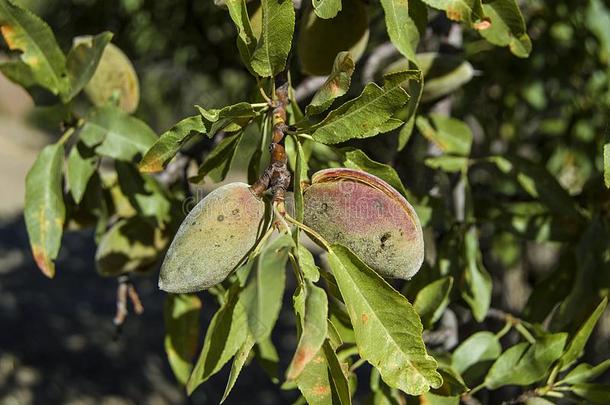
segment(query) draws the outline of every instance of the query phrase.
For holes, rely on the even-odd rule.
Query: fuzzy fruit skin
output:
[[[237,182],[222,186],[211,192],[191,210],[179,228],[168,250],[160,271],[159,288],[170,293],[184,293],[200,291],[222,282],[240,263],[255,245],[263,229],[266,209],[264,201],[253,194],[247,184]]]
[[[304,223],[318,232],[330,243],[339,243],[351,249],[370,267],[384,277],[406,279],[412,278],[422,265],[424,257],[424,246],[422,229],[418,218],[413,208],[404,197],[388,184],[379,178],[362,171],[344,168],[320,170],[312,177],[312,184],[304,191]]]

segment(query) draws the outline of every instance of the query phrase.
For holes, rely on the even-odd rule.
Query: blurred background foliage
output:
[[[417,53],[436,52],[459,61],[452,68],[466,61],[472,70],[467,80],[453,92],[423,99],[418,112],[422,114],[440,113],[464,120],[472,130],[473,142],[468,182],[473,197],[474,221],[479,228],[483,262],[494,280],[493,305],[535,321],[542,321],[558,302],[565,300],[549,323],[552,330],[573,330],[610,289],[610,254],[608,228],[610,221],[610,194],[603,184],[603,145],[610,141],[610,8],[601,0],[549,2],[533,0],[520,2],[534,48],[528,59],[517,58],[506,48],[492,46],[472,30],[462,30],[441,12],[429,11],[429,25]],[[112,30],[114,43],[131,58],[140,77],[141,101],[136,114],[160,133],[193,112],[193,104],[214,108],[242,101],[257,88],[235,52],[235,30],[226,12],[207,0],[102,0],[47,1],[25,0],[21,2],[50,24],[63,50],[69,49],[73,37]],[[397,151],[400,138],[398,131],[352,144],[365,150],[374,160],[394,165],[408,189],[431,209],[426,217],[428,239],[434,241],[428,247],[429,264],[446,257],[451,263],[451,243],[461,232],[455,225],[465,202],[453,197],[455,190],[465,187],[461,173],[435,170],[425,160],[443,153],[423,136],[424,123],[418,122],[404,149]],[[509,170],[503,175],[501,165],[484,160],[491,155],[508,156],[516,155],[546,167],[579,206],[578,220],[560,207],[554,211],[553,194],[540,196],[541,203],[528,196],[527,183],[542,181],[530,171]],[[388,42],[381,8],[376,6],[370,16],[369,42],[356,68],[349,94],[359,94],[371,74],[366,73],[376,63],[372,76],[378,78],[381,71],[401,58],[392,52],[378,64],[379,50]],[[20,266],[33,268],[13,273],[10,260],[0,259],[4,282],[38,289],[28,304],[30,323],[48,315],[33,302],[46,291],[39,283],[14,282],[20,278],[40,278],[29,261]],[[610,320],[607,311],[589,344],[585,360],[594,365],[609,356]],[[144,389],[166,390],[158,401],[172,402],[181,396],[169,388],[128,388],[106,379],[118,401],[138,399]],[[496,320],[482,326],[469,319],[469,314],[456,308],[456,314],[465,327],[459,329],[460,340],[476,331],[502,325]],[[46,108],[36,108],[30,115],[33,122],[54,136],[60,134]],[[28,250],[27,241],[7,243],[20,221],[4,217],[2,238],[8,249]],[[160,306],[150,305],[149,323],[143,322],[139,327],[156,329],[162,337],[162,324],[150,320],[161,311]],[[299,57],[292,58],[295,87],[308,77],[299,72]],[[68,295],[81,276],[76,269],[70,278],[61,280]],[[104,392],[92,392],[84,379],[81,392],[77,387],[71,399],[84,395],[103,396]],[[488,398],[491,404],[515,394],[509,386]],[[28,348],[5,342],[17,363]],[[128,378],[131,369],[139,367],[135,353],[132,362],[114,370]],[[245,373],[243,377],[251,387],[263,386],[261,375]],[[270,390],[260,403],[285,400],[277,390]],[[256,140],[241,143],[241,156],[251,155]],[[101,307],[114,304],[108,292],[96,296]],[[147,292],[161,300],[153,285],[142,286],[145,301]],[[125,351],[146,333],[131,333]],[[235,172],[242,172],[248,159],[236,159]],[[293,342],[278,342],[278,350],[290,352]],[[427,269],[419,274],[433,279],[440,269]],[[146,347],[161,352],[161,338]],[[46,369],[32,359],[29,367]],[[83,262],[65,263],[77,269]],[[113,283],[104,285],[113,294]],[[3,392],[11,393],[5,380]],[[102,338],[97,344],[102,348],[106,343]],[[434,76],[434,65],[426,82]],[[70,317],[67,309],[60,316]],[[51,100],[42,94],[39,100]],[[60,326],[53,333],[63,333]]]

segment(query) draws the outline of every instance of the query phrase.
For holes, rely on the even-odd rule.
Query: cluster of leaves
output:
[[[302,72],[328,76],[303,110],[295,100],[295,84],[290,81],[289,136],[284,140],[293,177],[294,225],[274,239],[264,238],[234,275],[208,292],[220,306],[207,329],[198,361],[191,363],[198,349],[200,297],[193,295],[169,296],[166,305],[166,351],[177,378],[191,392],[232,360],[225,399],[242,369],[254,357],[277,373],[278,357],[270,337],[282,305],[288,261],[298,284],[293,296],[299,340],[282,388],[298,388],[308,403],[350,403],[358,382],[355,370],[366,361],[373,366],[369,385],[374,403],[401,402],[403,393],[437,403],[459,403],[461,396],[511,385],[532,387],[530,397],[552,402],[565,397],[606,404],[610,387],[592,382],[610,367],[610,359],[593,366],[578,361],[595,325],[606,307],[608,257],[608,216],[599,157],[575,189],[566,182],[562,164],[539,165],[514,142],[508,150],[482,146],[471,124],[434,110],[435,101],[455,95],[475,74],[465,56],[484,59],[490,44],[507,48],[517,57],[528,57],[533,47],[516,0],[412,1],[384,0],[370,6],[359,0],[312,0],[296,11],[292,1],[264,0],[247,4],[245,0],[219,1],[237,28],[237,49],[246,70],[253,75],[262,94],[274,95],[274,77],[289,68],[292,48]],[[9,0],[0,0],[0,27],[10,49],[20,52],[18,58],[0,65],[5,76],[27,88],[41,87],[58,97],[67,130],[60,140],[44,149],[28,175],[25,216],[34,257],[45,274],[52,277],[65,224],[96,225],[98,242],[97,263],[100,274],[110,276],[154,268],[183,216],[179,204],[187,197],[181,184],[167,181],[152,173],[163,171],[186,146],[217,139],[191,181],[225,179],[243,142],[260,134],[248,166],[248,182],[256,181],[264,165],[272,127],[269,103],[258,94],[249,100],[215,109],[201,107],[157,138],[148,125],[120,108],[128,93],[88,88],[111,37],[106,33],[76,43],[66,58],[46,23]],[[403,287],[388,283],[342,246],[325,244],[325,270],[300,241],[299,230],[303,215],[301,187],[313,170],[333,165],[360,169],[381,177],[412,201],[426,230],[427,259],[420,273]],[[421,333],[443,327],[441,318],[458,309],[483,325],[492,312],[494,278],[484,265],[483,241],[506,253],[527,241],[554,242],[561,247],[561,260],[530,296],[521,318],[502,313],[505,327],[496,332],[475,332],[454,348],[426,347]],[[365,54],[374,18],[382,13],[386,34],[401,57],[380,69],[384,84],[367,83],[357,96],[345,102],[342,97],[357,90],[352,82],[357,61]],[[449,56],[434,52],[418,53],[418,46],[427,38],[428,14],[458,21],[472,37],[470,54]],[[592,0],[586,11],[587,26],[598,38],[593,45],[608,70],[607,10],[598,0]],[[353,144],[367,146],[379,134],[391,139],[397,168],[373,160]],[[546,108],[535,82],[522,92],[528,103]],[[73,100],[84,88],[92,104],[82,113]],[[593,75],[586,85],[602,92],[608,83]],[[511,112],[522,121],[514,95],[504,95]],[[574,128],[580,121],[586,99],[572,109]],[[520,254],[503,253],[497,261],[509,267]],[[569,160],[574,151],[565,148],[556,161]],[[605,145],[606,173],[610,172],[610,146]],[[405,176],[401,164],[414,170]],[[558,35],[565,35],[566,27],[558,27]],[[408,190],[400,179],[413,183]]]

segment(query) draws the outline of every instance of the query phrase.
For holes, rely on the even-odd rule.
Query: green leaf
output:
[[[560,382],[562,384],[575,384],[582,383],[593,380],[604,373],[606,370],[610,369],[610,359],[608,359],[595,366],[590,365],[585,363],[581,363],[568,373]]]
[[[118,104],[118,108],[127,113],[132,113],[136,111],[140,100],[140,96],[139,81],[135,70],[131,62],[124,52],[112,43],[108,43],[105,48],[94,74],[85,87],[85,92],[92,104],[99,107],[105,106],[110,103],[114,104]]]
[[[434,126],[432,126],[428,120],[422,116],[417,117],[416,124],[420,132],[429,140],[445,153],[454,154],[462,156],[469,156],[473,137],[470,127],[463,122],[457,119],[437,114],[429,114]]]
[[[312,0],[312,2],[316,15],[324,19],[329,19],[334,18],[337,14],[342,8],[342,0]]]
[[[483,8],[480,0],[423,0],[425,3],[434,8],[445,11],[448,18],[457,21],[463,21],[471,25],[476,22],[484,18]]]
[[[24,216],[31,248],[36,264],[47,277],[52,278],[55,273],[54,261],[57,257],[60,248],[65,216],[65,208],[62,189],[62,171],[64,150],[61,142],[47,146],[41,151],[26,177],[26,186]]]
[[[469,390],[468,388],[459,373],[458,373],[448,365],[445,365],[441,363],[438,370],[442,377],[443,383],[441,387],[437,389],[430,391],[435,394],[449,397],[452,396],[457,396],[462,394]]]
[[[419,40],[419,31],[417,26],[410,15],[409,2],[405,0],[380,0],[385,14],[385,20],[386,26],[390,39],[394,45],[402,55],[411,60],[415,60],[415,53]]]
[[[347,368],[344,370],[338,358],[336,353],[327,340],[323,346],[327,361],[333,392],[338,397],[340,405],[351,405],[351,401],[350,390],[346,374]]]
[[[116,107],[107,106],[107,107],[94,108],[85,119],[85,123],[80,133],[80,137],[87,146],[94,146],[99,143],[95,148],[96,153],[100,155],[110,157],[118,160],[131,161],[139,154],[144,154],[154,143],[157,139],[157,136],[151,128],[144,122],[128,115]]]
[[[215,182],[222,181],[226,176],[232,164],[236,154],[238,146],[243,136],[241,132],[234,135],[227,136],[207,155],[205,160],[200,167],[197,175],[189,179],[191,182],[202,182],[207,174]]]
[[[255,343],[254,338],[249,334],[248,334],[245,341],[236,354],[233,361],[228,381],[220,403],[223,403],[226,399],[231,391],[244,365],[250,356],[251,351]]]
[[[211,109],[207,110],[199,106],[196,106],[202,117],[202,121],[207,131],[207,135],[210,139],[219,131],[224,130],[228,132],[235,132],[235,128],[237,129],[245,127],[251,120],[253,118],[258,115],[250,103],[241,102],[236,104],[224,107],[220,109]]]
[[[427,354],[422,338],[423,327],[416,312],[409,302],[376,273],[367,266],[348,249],[334,244],[328,255],[330,265],[347,308],[353,326],[360,355],[378,369],[385,382],[411,395],[418,395],[427,391],[432,387],[437,388],[442,385],[442,378],[436,371],[436,360]]]
[[[306,279],[316,282],[319,280],[320,274],[318,267],[316,266],[314,258],[311,252],[305,247],[301,243],[298,246],[298,259],[299,265]]]
[[[598,320],[604,312],[607,306],[608,299],[605,296],[600,303],[589,317],[580,327],[574,336],[573,336],[568,345],[565,352],[561,358],[561,369],[562,371],[566,369],[575,361],[579,358]]]
[[[290,52],[295,23],[295,11],[291,0],[262,0],[262,31],[261,36],[252,56],[251,65],[255,72],[264,77],[272,77],[284,70],[289,52]]]
[[[345,158],[344,163],[345,167],[363,170],[380,178],[385,181],[391,186],[405,196],[409,195],[395,169],[389,165],[377,162],[371,159],[363,152],[359,149],[345,149]]]
[[[334,61],[331,73],[322,86],[318,90],[305,110],[308,116],[319,114],[327,110],[332,104],[334,100],[346,94],[350,86],[351,78],[355,68],[354,62],[351,58],[349,52],[346,51],[338,53]]]
[[[296,381],[298,387],[308,404],[323,405],[333,405],[331,378],[328,372],[328,363],[324,349],[321,347],[315,356],[307,365]]]
[[[377,135],[396,110],[405,105],[409,98],[405,90],[401,87],[401,83],[417,74],[417,71],[405,71],[390,74],[385,76],[385,82],[382,88],[374,83],[368,83],[361,95],[330,112],[324,120],[312,127],[314,131],[312,135],[316,141],[327,144],[332,144],[346,141],[352,139],[369,137]]]
[[[238,30],[237,43],[238,50],[245,66],[253,73],[250,63],[257,45],[257,39],[252,30],[245,0],[226,0],[225,3],[228,9],[230,16]]]
[[[286,380],[292,380],[298,378],[301,373],[307,365],[315,356],[322,346],[326,338],[327,332],[327,320],[328,310],[327,297],[324,289],[316,286],[310,280],[306,280],[303,285],[304,301],[304,311],[302,323],[302,332],[295,353],[286,373]]]
[[[167,296],[164,307],[164,318],[166,335],[164,341],[165,349],[171,368],[180,384],[185,385],[189,378],[192,367],[192,361],[196,353],[199,340],[201,300],[195,295],[180,294],[178,295],[171,294]]]
[[[507,385],[529,385],[541,380],[549,373],[551,365],[560,358],[566,343],[567,333],[559,333],[544,336],[538,339],[533,345],[526,342],[520,343],[509,348],[495,361],[485,379],[485,386],[490,389],[495,389]]]
[[[71,195],[77,204],[81,202],[91,176],[96,172],[99,160],[99,156],[95,155],[94,151],[82,142],[77,142],[72,148],[68,156],[66,171],[66,177]]]
[[[109,32],[104,32],[96,36],[78,37],[74,39],[74,44],[67,57],[66,66],[69,83],[69,89],[64,97],[64,101],[69,101],[79,93],[92,78],[98,66],[99,62],[106,47],[114,35]]]
[[[352,61],[357,62],[365,51],[369,36],[369,20],[368,5],[359,0],[342,0],[343,6],[341,11],[332,19],[321,18],[310,8],[305,9],[299,28],[299,34],[296,47],[302,72],[312,75],[329,75],[332,70],[333,64],[338,53],[345,51],[349,51]]]
[[[570,387],[570,390],[575,394],[589,401],[588,403],[604,405],[607,404],[610,399],[610,385],[598,384],[587,384],[583,383],[581,384],[576,384]]]
[[[288,252],[293,245],[292,238],[287,234],[283,234],[264,247],[255,260],[255,265],[250,274],[250,279],[240,297],[240,302],[247,311],[249,330],[256,342],[268,338],[275,324],[281,308],[285,284],[285,268],[288,257]]]
[[[65,95],[68,90],[68,85],[65,56],[59,47],[52,31],[46,23],[33,13],[17,5],[11,0],[0,0],[0,22],[1,32],[9,48],[16,51],[21,51],[21,59],[31,70],[32,75],[38,84],[46,88],[56,95]]]
[[[451,173],[460,172],[468,167],[469,159],[466,157],[444,155],[442,156],[426,158],[424,162],[426,166],[427,166],[433,169],[439,169],[446,172]]]
[[[453,284],[453,278],[448,276],[439,279],[427,285],[419,291],[413,305],[416,311],[421,318],[424,329],[428,329],[438,320],[449,303],[449,297]]]
[[[479,322],[483,321],[491,304],[492,282],[491,277],[483,265],[481,256],[476,228],[472,227],[465,233],[464,244],[464,253],[466,262],[466,266],[461,286],[463,299],[468,303],[472,310],[474,318]]]
[[[235,284],[227,293],[227,296],[224,304],[216,313],[209,324],[204,341],[203,349],[186,386],[189,396],[201,384],[217,372],[236,354],[243,344],[247,336],[244,332],[248,326],[248,318],[242,304],[238,301],[239,285]]]
[[[295,207],[295,218],[299,221],[303,221],[303,213],[304,209],[303,202],[303,192],[301,182],[307,179],[307,164],[305,154],[302,146],[299,140],[295,137],[293,141],[296,147],[296,162],[295,166],[293,184]]]
[[[0,72],[7,78],[11,81],[25,88],[33,87],[37,83],[32,71],[30,67],[20,60],[12,60],[0,64]]]
[[[452,367],[460,374],[461,374],[468,385],[472,385],[479,381],[480,378],[484,376],[489,368],[502,352],[502,347],[496,335],[490,332],[484,331],[475,333],[462,342],[455,350],[452,356]]]
[[[610,143],[608,143],[604,145],[604,184],[605,182],[607,188],[610,188]]]
[[[274,384],[278,384],[279,380],[278,368],[279,364],[279,356],[275,347],[271,339],[269,337],[259,341],[256,345],[256,358],[258,363]]]
[[[147,151],[139,165],[140,171],[149,173],[161,171],[178,152],[183,145],[196,133],[202,134],[206,133],[206,129],[203,123],[201,115],[184,118],[170,129],[162,134],[156,141],[151,148]]]
[[[527,33],[524,19],[515,0],[494,0],[492,1],[486,1],[483,5],[483,11],[489,19],[491,24],[489,28],[479,31],[482,36],[489,42],[498,46],[508,46],[510,50],[515,56],[523,58],[528,57],[532,49],[532,43]]]
[[[493,156],[488,159],[497,166],[500,171],[515,178],[524,190],[530,195],[535,198],[548,207],[550,211],[558,215],[578,217],[579,214],[571,197],[552,174],[548,172],[545,167],[522,158],[514,156]]]

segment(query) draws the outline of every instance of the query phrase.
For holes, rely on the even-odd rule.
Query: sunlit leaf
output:
[[[467,124],[457,119],[437,114],[430,114],[433,126],[427,119],[422,116],[417,117],[416,124],[420,132],[440,149],[446,153],[464,156],[469,156],[471,147],[473,136],[471,131]]]
[[[438,320],[449,303],[449,294],[453,285],[453,277],[444,277],[429,284],[419,291],[413,305],[420,318],[425,329],[428,329]]]
[[[98,66],[105,48],[112,38],[113,34],[109,32],[105,32],[95,36],[78,37],[74,39],[74,44],[67,57],[66,63],[66,67],[69,80],[69,89],[65,96],[65,100],[70,100],[79,93],[92,78]]]
[[[193,295],[182,294],[176,295],[171,294],[167,296],[164,306],[164,320],[166,333],[164,343],[167,356],[172,370],[178,381],[183,385],[185,385],[190,375],[192,367],[192,362],[196,352],[199,340],[200,326],[200,319],[201,301],[197,296]]]
[[[495,45],[502,46],[508,46],[510,50],[515,56],[524,58],[529,56],[532,49],[532,43],[527,33],[525,23],[523,17],[515,0],[495,0],[491,1],[486,1],[483,5],[483,11],[490,21],[490,26],[486,29],[479,31],[486,40]]]
[[[468,166],[469,161],[470,160],[466,157],[444,155],[442,156],[432,157],[426,158],[424,163],[429,167],[433,169],[438,169],[449,173],[460,172]]]
[[[436,361],[427,354],[422,338],[423,327],[416,312],[409,302],[388,284],[376,273],[368,267],[349,250],[339,245],[334,245],[329,254],[329,262],[346,305],[353,326],[360,355],[378,369],[385,382],[412,395],[418,395],[431,389],[441,387],[442,379],[436,371]]]
[[[417,71],[406,71],[386,75],[384,86],[380,87],[374,83],[369,83],[358,97],[345,103],[333,111],[321,122],[313,127],[313,137],[316,141],[328,144],[332,144],[358,138],[370,137],[377,135],[396,110],[405,105],[409,98],[405,90],[401,87],[401,83],[417,74]]]
[[[88,147],[82,142],[77,142],[72,148],[68,156],[66,170],[66,177],[69,189],[72,196],[77,204],[81,202],[91,176],[95,173],[99,162],[99,158],[92,149]]]
[[[409,2],[404,0],[380,0],[384,11],[386,27],[390,38],[392,42],[402,55],[411,60],[415,60],[415,53],[419,40],[420,34],[417,26],[410,14]]]
[[[528,385],[543,379],[550,371],[550,367],[561,355],[565,346],[568,334],[561,333],[543,336],[538,339],[532,344],[525,342],[519,343],[509,348],[495,361],[485,379],[485,385],[490,389],[495,389],[507,385]]]
[[[434,8],[445,11],[448,18],[455,21],[463,21],[471,25],[484,18],[484,11],[480,0],[423,0],[425,3]]]
[[[363,170],[384,180],[398,191],[405,196],[409,195],[395,169],[389,165],[377,162],[371,159],[363,152],[359,149],[345,149],[345,159],[344,163],[345,167]]]
[[[292,1],[288,0],[262,0],[262,32],[257,45],[252,56],[251,65],[255,72],[264,77],[268,77],[276,75],[284,69],[289,52],[291,48],[292,39],[295,23],[295,13]]]
[[[253,347],[255,343],[255,341],[252,335],[248,334],[244,342],[238,351],[235,355],[232,365],[230,373],[221,402],[222,403],[225,401],[232,389],[243,367],[250,356]]]
[[[490,332],[482,331],[474,334],[465,339],[455,350],[452,355],[452,367],[463,376],[467,384],[475,384],[483,377],[489,368],[502,352],[502,347],[496,335]]]
[[[234,285],[227,293],[226,299],[223,305],[216,313],[209,324],[204,341],[204,345],[198,360],[188,381],[186,387],[189,395],[201,384],[219,371],[238,351],[242,346],[248,334],[243,332],[248,328],[248,318],[244,308],[238,300],[239,285]]]
[[[608,359],[594,366],[584,363],[582,363],[577,366],[566,375],[560,382],[566,384],[573,384],[582,383],[593,380],[604,373],[606,370],[610,369],[610,359]]]
[[[62,189],[62,172],[64,149],[61,142],[47,146],[41,151],[26,177],[26,186],[24,216],[32,252],[37,265],[47,277],[52,278],[55,273],[55,266],[54,261],[57,257],[60,247],[65,217],[65,208]]]
[[[254,34],[251,25],[245,0],[226,0],[225,3],[228,9],[230,15],[238,31],[237,42],[237,47],[244,64],[249,70],[253,72],[250,63],[257,45],[257,39]]]
[[[327,19],[334,18],[337,14],[342,8],[342,0],[312,0],[312,4],[314,8],[316,15],[323,19]]]
[[[37,83],[46,88],[55,94],[65,96],[69,85],[67,77],[65,56],[59,47],[52,31],[46,23],[30,11],[21,7],[10,0],[0,0],[0,29],[9,49],[22,52],[20,56],[22,61],[30,68],[31,72]]]
[[[139,169],[143,172],[156,172],[161,171],[178,152],[182,146],[195,134],[202,134],[206,132],[201,115],[184,118],[170,129],[162,134],[156,141],[151,148],[147,151],[139,165]]]
[[[472,227],[466,232],[464,240],[464,251],[466,266],[461,287],[463,299],[468,303],[472,310],[474,316],[477,321],[482,322],[486,315],[491,303],[492,283],[491,277],[483,265],[481,256],[476,228]]]

